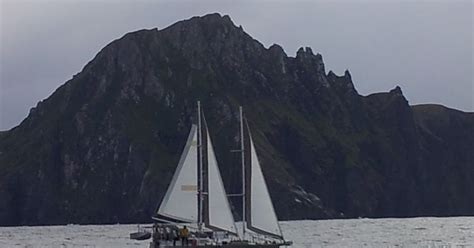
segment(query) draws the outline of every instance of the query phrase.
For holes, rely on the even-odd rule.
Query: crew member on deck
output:
[[[179,241],[180,237],[179,236],[179,230],[176,228],[172,230],[172,236],[173,242],[173,246],[176,246],[176,241]]]
[[[179,230],[179,235],[181,239],[183,247],[184,245],[188,246],[188,242],[189,240],[188,241],[189,232],[186,226],[183,226],[183,228]]]

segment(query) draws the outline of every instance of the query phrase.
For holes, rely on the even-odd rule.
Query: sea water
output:
[[[443,247],[474,247],[474,217],[461,217],[435,218],[366,219],[299,221],[280,222],[285,238],[294,242],[293,248],[334,247],[424,247],[428,248]],[[129,239],[129,233],[136,231],[138,225],[81,225],[22,227],[0,227],[0,247],[52,247],[56,248],[89,247],[119,248],[134,247],[148,247],[149,241],[135,241]]]

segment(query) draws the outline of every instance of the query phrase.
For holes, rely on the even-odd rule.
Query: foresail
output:
[[[198,188],[198,146],[197,144],[198,138],[196,125],[192,125],[190,133],[183,152],[180,159],[178,166],[175,172],[170,185],[157,212],[158,216],[162,216],[180,222],[198,222],[198,208],[197,204],[198,200],[197,192]]]
[[[227,231],[231,233],[237,234],[237,231],[234,220],[227,197],[227,196],[220,173],[214,151],[209,134],[207,134],[207,168],[208,188],[207,203],[208,217],[205,224],[209,229]]]
[[[254,232],[275,237],[276,238],[282,238],[282,234],[278,222],[274,209],[260,165],[252,138],[247,126],[246,154],[247,157],[246,162],[246,172],[245,170],[246,178],[246,215],[247,227]]]

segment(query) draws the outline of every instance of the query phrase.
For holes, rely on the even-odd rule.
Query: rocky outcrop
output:
[[[288,56],[279,45],[266,48],[232,23],[229,17],[212,14],[179,22],[163,30],[142,30],[130,33],[106,46],[80,72],[35,107],[20,125],[0,135],[0,225],[139,222],[148,221],[162,198],[176,166],[190,126],[195,120],[196,100],[202,101],[228,193],[238,193],[240,179],[233,176],[240,172],[239,158],[228,151],[238,146],[238,105],[243,106],[254,136],[264,172],[280,219],[441,215],[472,215],[474,210],[473,171],[474,118],[472,113],[466,113],[437,106],[409,106],[399,87],[389,92],[364,96],[358,95],[348,71],[342,76],[325,72],[322,56],[302,47],[295,57]],[[237,211],[240,204],[234,201],[233,205]]]

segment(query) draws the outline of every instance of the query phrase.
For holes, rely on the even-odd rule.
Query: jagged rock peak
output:
[[[317,72],[324,76],[326,75],[325,70],[324,61],[323,63],[322,55],[318,53],[315,55],[310,47],[306,47],[304,48],[302,47],[298,49],[296,56],[296,60],[305,65],[308,66],[316,68]]]
[[[169,26],[159,30],[158,28],[147,29],[143,29],[127,33],[123,37],[132,37],[137,35],[141,35],[148,34],[152,32],[164,31],[165,33],[182,32],[184,33],[197,31],[198,28],[201,29],[211,30],[215,32],[224,30],[226,33],[230,31],[238,31],[243,32],[243,28],[241,26],[237,27],[231,19],[229,15],[222,15],[218,13],[213,13],[200,16],[194,16],[190,18],[185,20],[179,21]]]
[[[332,84],[337,86],[340,87],[342,86],[344,89],[348,89],[352,92],[357,92],[352,81],[352,78],[350,73],[349,70],[345,70],[344,75],[340,76],[336,75],[332,70],[330,70],[327,75],[328,81]]]
[[[201,16],[195,16],[187,20],[185,20],[177,23],[186,22],[200,21],[210,23],[220,23],[228,25],[231,25],[237,28],[231,19],[229,15],[223,15],[223,16],[219,13],[210,13],[212,14],[208,14]]]
[[[352,81],[352,78],[349,70],[347,69],[346,69],[343,76],[339,76],[332,71],[332,70],[329,71],[327,75],[328,78],[344,78],[348,79]]]
[[[284,51],[284,49],[279,45],[274,43],[274,44],[271,45],[268,49],[268,50],[273,51],[285,52]]]
[[[228,15],[221,16],[220,14],[216,13],[202,16],[197,16],[174,24],[163,30],[161,34],[171,40],[172,43],[180,45],[183,43],[188,43],[189,47],[195,46],[203,48],[207,46],[216,51],[225,46],[232,50],[237,52],[236,47],[246,46],[251,48],[246,52],[254,52],[258,54],[264,50],[264,46],[245,32],[241,26],[236,26]]]
[[[212,31],[223,30],[226,32],[231,32],[236,31],[243,32],[243,28],[241,26],[237,27],[228,15],[224,15],[222,16],[218,13],[214,13],[201,16],[194,16],[189,19],[178,22],[172,25],[165,29],[172,29],[177,28],[182,30],[186,29],[195,29],[196,27],[207,28],[214,30]]]
[[[317,57],[315,58],[321,59],[323,59],[322,58],[321,54],[318,53],[315,55],[310,47],[304,47],[306,48],[300,47],[297,52],[296,57],[297,58],[303,59],[312,58]]]
[[[348,78],[348,79],[352,80],[351,75],[348,69],[346,69],[344,73],[344,77]]]
[[[287,55],[284,50],[280,45],[276,44],[272,44],[268,49],[272,54],[281,56],[282,54],[285,57],[287,57]]]
[[[403,93],[400,86],[396,86],[394,89],[390,90],[390,93],[395,95],[402,96],[403,96]]]
[[[297,60],[302,62],[309,61],[316,62],[317,64],[321,64],[324,66],[323,64],[322,55],[318,53],[315,55],[310,47],[305,47],[307,48],[300,47],[297,52],[296,54],[296,58]]]

